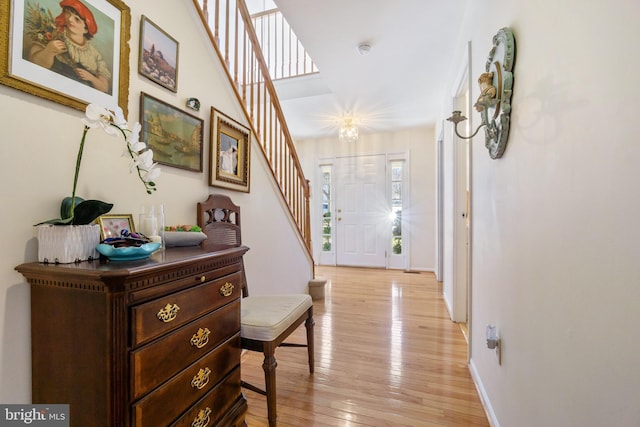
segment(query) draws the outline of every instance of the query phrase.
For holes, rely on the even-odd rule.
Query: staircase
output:
[[[318,73],[318,69],[306,50],[278,9],[272,9],[251,15],[253,27],[260,43],[261,49],[269,70],[270,77],[274,80],[301,76]]]
[[[290,134],[262,51],[252,23],[252,19],[243,0],[193,0],[215,50],[224,66],[230,82],[249,122],[254,137],[261,149],[263,155],[270,167],[274,179],[297,227],[300,237],[311,257],[310,217],[309,204],[310,191],[309,182],[305,178]]]

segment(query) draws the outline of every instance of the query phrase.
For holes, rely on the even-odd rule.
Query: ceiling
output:
[[[440,107],[448,92],[454,48],[459,45],[460,24],[469,0],[273,0],[315,62],[320,72],[316,76],[290,79],[275,83],[281,103],[293,139],[303,139],[337,135],[338,119],[350,112],[359,123],[360,133],[379,132],[434,123],[439,117]],[[365,56],[358,54],[357,47],[361,42],[370,42],[371,52]]]

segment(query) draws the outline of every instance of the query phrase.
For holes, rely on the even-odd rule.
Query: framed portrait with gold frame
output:
[[[135,230],[132,214],[106,214],[98,217],[96,221],[100,225],[101,235],[101,240],[108,238],[116,238],[121,236],[121,230],[127,230],[132,233],[136,231]]]
[[[0,2],[0,32],[6,36],[0,39],[0,83],[25,92],[83,111],[88,103],[92,103],[111,109],[120,106],[126,117],[128,112],[130,8],[120,0],[15,0]]]
[[[250,159],[251,133],[250,129],[234,120],[212,107],[211,112],[211,125],[209,167],[210,178],[209,185],[248,193],[250,189]]]

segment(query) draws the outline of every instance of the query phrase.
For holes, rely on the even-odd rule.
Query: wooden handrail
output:
[[[309,181],[305,177],[298,157],[266,63],[251,21],[251,17],[243,0],[192,0],[213,46],[223,65],[228,78],[249,122],[253,136],[257,142],[275,180],[308,253],[312,257],[311,246],[309,199],[310,195]]]

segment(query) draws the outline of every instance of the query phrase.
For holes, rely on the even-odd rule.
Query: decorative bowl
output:
[[[198,245],[208,237],[202,232],[180,231],[165,231],[164,237],[165,241],[167,247],[190,246]]]
[[[99,253],[114,261],[124,261],[144,259],[150,256],[155,251],[160,248],[161,244],[160,242],[151,242],[137,246],[115,247],[114,246],[102,243],[97,246],[96,248]]]

